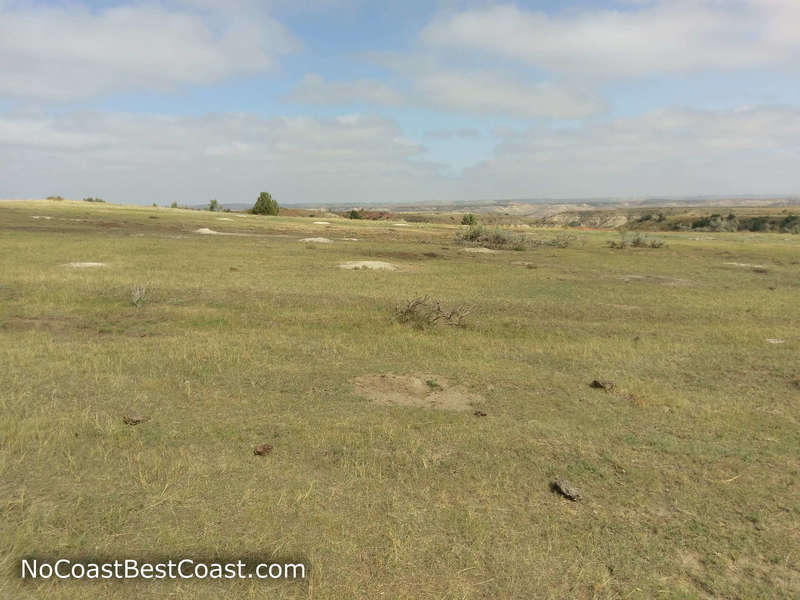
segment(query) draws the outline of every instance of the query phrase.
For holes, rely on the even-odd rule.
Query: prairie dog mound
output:
[[[341,263],[338,268],[350,270],[359,270],[363,269],[370,270],[383,270],[394,271],[398,270],[398,266],[391,263],[379,261],[351,261],[349,262]]]
[[[382,374],[358,376],[353,382],[354,389],[358,395],[384,406],[418,407],[441,410],[468,411],[484,400],[481,396],[471,393],[462,385],[451,386],[446,379],[430,374],[404,375]]]

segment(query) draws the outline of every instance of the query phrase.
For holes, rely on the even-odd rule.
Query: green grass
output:
[[[236,216],[176,210],[53,201],[0,203],[0,598],[112,598],[794,598],[800,596],[800,301],[800,236],[768,234],[714,234],[714,240],[692,240],[692,233],[659,234],[665,248],[615,251],[605,245],[616,233],[581,231],[568,249],[547,247],[485,255],[465,254],[455,240],[457,226],[420,224],[399,228],[388,223],[339,219],[317,227],[307,218]],[[15,573],[20,557],[33,556],[282,556],[307,558],[313,570],[307,583],[22,583]],[[462,413],[376,406],[354,394],[351,381],[362,374],[427,372],[481,394],[486,419]],[[413,329],[392,319],[395,304],[421,294],[439,298],[447,305],[475,305],[467,328]],[[404,268],[397,272],[343,271],[339,261],[388,260]],[[566,477],[584,493],[584,501],[572,504],[549,491],[554,476]],[[74,261],[106,261],[105,269],[73,269],[61,265]],[[129,409],[151,417],[133,428],[121,421]],[[594,378],[616,381],[616,394],[588,387]],[[249,236],[205,236],[192,233],[200,226]],[[147,283],[146,301],[134,307],[130,288]],[[253,456],[253,446],[266,442],[275,448],[267,457]],[[333,244],[303,244],[299,237],[337,239]],[[724,262],[766,265],[766,274]]]

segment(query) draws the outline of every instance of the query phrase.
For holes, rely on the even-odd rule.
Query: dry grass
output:
[[[402,228],[375,221],[335,221],[325,235],[361,240],[308,250],[296,241],[317,231],[310,218],[233,216],[234,222],[216,222],[210,213],[58,201],[0,205],[0,598],[383,598],[795,598],[800,596],[800,488],[798,364],[800,237],[769,234],[715,234],[711,241],[693,241],[688,234],[660,234],[669,244],[658,252],[612,252],[604,245],[611,233],[581,232],[570,247],[470,256],[452,242],[458,226],[417,224]],[[313,566],[308,584],[213,583],[23,584],[9,570],[26,554],[57,556],[243,555],[306,557]],[[435,373],[428,378],[481,395],[480,414],[371,403],[354,390],[353,379],[376,373]],[[425,332],[393,323],[386,314],[397,298],[445,298],[447,306],[474,305],[477,317],[465,328],[441,327]],[[387,255],[421,256],[436,253],[396,272],[340,270],[337,264]],[[584,499],[574,503],[549,490],[557,476],[578,488]],[[128,300],[132,282],[145,282],[154,291],[138,309]],[[64,269],[70,261],[103,261],[104,269]],[[589,388],[593,379],[615,382],[620,394]],[[201,236],[191,232],[209,227],[246,236]],[[766,266],[767,274],[724,265],[725,261]],[[122,420],[133,412],[148,419],[132,427]],[[274,449],[258,457],[253,449],[265,443]],[[537,269],[520,269],[513,261],[535,262]]]

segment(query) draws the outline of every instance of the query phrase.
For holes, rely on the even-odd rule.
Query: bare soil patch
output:
[[[483,398],[479,394],[471,393],[466,387],[459,385],[452,386],[445,378],[425,373],[413,375],[376,374],[362,376],[354,379],[353,386],[357,394],[379,405],[427,408],[440,410],[461,411],[474,410],[475,406],[483,402]]]
[[[658,284],[675,285],[688,283],[690,281],[684,279],[660,276],[642,275],[626,275],[620,277],[625,283],[634,282],[651,283]]]
[[[332,240],[329,239],[324,237],[311,237],[309,238],[303,238],[299,240],[300,242],[313,243],[332,243]]]
[[[464,248],[463,251],[473,253],[483,253],[487,254],[494,253],[498,253],[498,251],[493,249],[482,247],[472,247],[470,248]]]
[[[339,268],[350,270],[374,270],[395,271],[400,268],[395,264],[381,261],[350,261],[339,264]]]
[[[735,266],[745,268],[765,268],[765,265],[734,262],[726,262],[723,264],[730,266]]]
[[[194,231],[198,234],[208,235],[231,236],[252,236],[253,234],[244,233],[222,232],[216,231],[209,228],[200,228]]]

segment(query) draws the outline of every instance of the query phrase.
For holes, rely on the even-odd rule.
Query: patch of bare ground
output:
[[[62,265],[73,268],[90,268],[105,267],[107,263],[101,262],[73,262]]]
[[[298,241],[308,243],[320,243],[327,244],[333,242],[329,238],[321,237],[311,237],[307,238],[303,238]]]
[[[398,266],[392,263],[377,261],[348,261],[350,262],[341,263],[339,266],[340,269],[352,270],[373,270],[394,271],[398,270]]]
[[[385,374],[374,374],[357,377],[352,384],[357,394],[379,405],[426,408],[439,410],[468,411],[483,402],[483,398],[479,395],[471,392],[461,385],[452,385],[444,378],[430,374],[403,375]]]
[[[205,235],[233,236],[249,236],[254,234],[241,233],[225,232],[221,232],[213,230],[209,228],[200,228],[196,230],[195,229],[194,233]]]
[[[618,277],[627,283],[636,282],[649,283],[667,285],[677,285],[689,283],[689,280],[685,279],[660,276],[644,275],[625,275]]]
[[[729,266],[733,266],[745,268],[765,268],[765,265],[759,264],[755,264],[735,262],[725,262],[724,264]]]
[[[483,253],[488,254],[493,253],[497,253],[500,251],[492,249],[483,247],[472,247],[470,248],[464,248],[462,251],[472,253]]]

